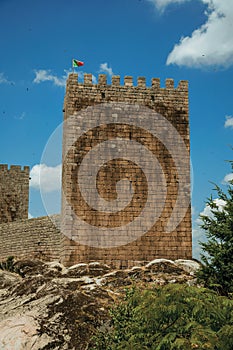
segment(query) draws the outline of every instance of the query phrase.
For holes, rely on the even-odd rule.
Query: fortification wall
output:
[[[181,80],[175,89],[173,79],[167,79],[165,88],[160,87],[160,79],[154,77],[150,87],[146,86],[145,78],[141,77],[137,79],[137,86],[133,86],[133,78],[128,76],[124,78],[124,85],[120,85],[120,76],[113,76],[111,85],[107,84],[107,79],[105,75],[99,75],[98,84],[92,84],[92,74],[85,74],[83,83],[78,82],[78,74],[70,74],[67,81],[66,94],[64,102],[64,119],[66,123],[63,136],[63,173],[62,186],[63,190],[62,207],[62,231],[66,233],[62,237],[61,253],[62,261],[65,265],[86,261],[102,261],[120,267],[125,267],[133,265],[135,261],[148,261],[157,258],[164,258],[175,259],[192,257],[191,224],[191,215],[190,204],[185,210],[185,214],[180,223],[172,232],[166,232],[166,225],[171,216],[180,190],[179,185],[179,174],[172,156],[164,144],[144,128],[117,124],[112,125],[106,124],[90,130],[80,137],[80,129],[84,121],[83,117],[85,114],[85,120],[91,123],[101,111],[101,105],[111,104],[112,112],[116,116],[128,113],[125,104],[141,107],[134,113],[142,122],[148,113],[148,109],[156,112],[163,116],[170,124],[174,126],[186,146],[186,150],[189,154],[188,82]],[[99,212],[88,205],[83,198],[78,184],[79,180],[79,170],[85,155],[95,146],[107,140],[121,138],[135,141],[142,144],[152,152],[162,167],[166,182],[167,195],[162,213],[156,222],[146,234],[138,235],[132,242],[119,246],[112,242],[112,247],[106,248],[108,238],[106,231],[125,224],[125,230],[121,236],[126,236],[130,234],[127,230],[127,223],[131,222],[140,214],[147,202],[148,184],[143,174],[137,166],[126,159],[114,161],[106,167],[101,167],[97,180],[97,185],[100,196],[110,201],[114,199],[117,182],[123,178],[127,178],[133,187],[135,196],[127,208],[113,215],[108,213]],[[182,167],[186,176],[186,194],[190,197],[189,161],[181,152],[173,135],[167,133],[167,137],[177,157],[184,159]],[[90,229],[77,223],[76,217],[89,224]],[[89,244],[85,237],[91,237],[91,228],[96,227]],[[104,228],[103,234],[95,238],[100,227]],[[100,245],[93,246],[92,239],[99,240]],[[139,225],[135,231],[142,232],[144,228]],[[158,128],[162,128],[162,123],[158,122]]]
[[[29,187],[29,167],[25,166],[22,170],[21,166],[13,165],[8,169],[8,165],[0,165],[0,223],[4,223],[26,219],[28,216]]]
[[[144,77],[138,78],[136,87],[131,76],[124,77],[124,85],[120,85],[120,76],[112,76],[112,84],[107,84],[106,75],[99,75],[98,84],[92,84],[92,74],[85,74],[83,83],[78,82],[78,75],[73,73],[68,77],[64,105],[63,164],[61,229],[59,216],[37,218],[28,220],[28,202],[29,168],[16,166],[0,165],[0,257],[2,261],[12,255],[16,258],[39,258],[46,261],[59,260],[68,266],[79,262],[100,261],[121,268],[128,267],[158,258],[176,259],[181,258],[192,259],[189,157],[188,83],[181,80],[175,89],[173,79],[166,79],[165,88],[160,87],[160,79],[154,78],[148,88]],[[119,150],[119,145],[112,144],[113,148],[107,151],[112,158],[107,163],[100,166],[95,182],[99,196],[111,204],[117,197],[117,187],[120,180],[127,179],[125,194],[132,194],[132,198],[126,206],[115,212],[97,210],[89,205],[83,196],[80,186],[80,171],[83,160],[93,148],[107,141],[115,139],[134,142],[141,145],[150,152],[159,164],[154,182],[149,182],[154,174],[154,168],[150,167],[146,176],[142,167],[128,157],[127,146],[123,151],[123,156],[116,158],[113,149]],[[138,219],[146,207],[159,207],[162,202],[162,210],[157,218],[153,211],[148,219],[155,219],[153,224],[146,232],[143,222]],[[152,185],[159,194],[156,204],[149,196]],[[96,119],[102,120],[102,116],[114,118],[115,122],[102,122],[96,127]],[[93,178],[88,163],[84,178],[87,183]],[[163,133],[162,137],[156,136],[152,131],[152,124]],[[167,226],[171,217],[177,224],[168,231]],[[113,237],[112,232],[121,227],[125,228]],[[164,203],[161,189],[164,185],[166,189]],[[80,134],[84,124],[90,128]],[[130,224],[135,221],[134,231],[130,230]],[[138,123],[126,122],[132,119],[132,115]],[[132,159],[138,155],[135,147]],[[179,199],[179,211],[174,212]],[[126,123],[118,122],[124,116]],[[148,118],[149,124],[145,127],[144,122]],[[99,164],[97,157],[93,163]],[[164,177],[162,182],[160,172]],[[143,153],[139,157],[143,158]]]
[[[2,224],[0,226],[0,260],[4,260],[9,256],[13,256],[17,259],[35,259],[35,258],[47,261],[59,260],[60,256],[60,246],[61,236],[58,228],[60,224],[60,215],[54,215],[50,217],[42,217]]]

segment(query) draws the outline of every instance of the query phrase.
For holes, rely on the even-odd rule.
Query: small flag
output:
[[[73,69],[75,67],[79,67],[84,65],[84,62],[74,59],[73,58],[72,63]]]

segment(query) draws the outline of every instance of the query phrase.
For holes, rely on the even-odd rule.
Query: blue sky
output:
[[[71,68],[71,59],[76,58],[84,61],[85,65],[79,69],[80,74],[92,73],[96,79],[99,73],[107,73],[109,80],[113,73],[121,76],[132,75],[136,84],[137,76],[146,76],[148,86],[152,77],[159,77],[164,87],[166,78],[173,78],[176,86],[181,79],[189,80],[191,155],[193,178],[192,205],[193,209],[194,242],[203,236],[198,226],[197,218],[200,212],[206,211],[205,202],[213,187],[212,181],[226,188],[226,180],[232,178],[231,169],[226,160],[232,159],[233,113],[232,83],[233,79],[233,3],[228,0],[93,0],[80,1],[76,0],[22,1],[10,0],[0,0],[0,43],[1,47],[0,72],[0,163],[29,165],[32,170],[32,178],[30,192],[30,214],[35,217],[47,214],[39,195],[38,173],[41,168],[46,175],[42,186],[45,192],[55,197],[58,188],[60,170],[59,161],[60,149],[57,150],[57,157],[54,161],[53,168],[43,168],[41,159],[44,148],[52,133],[62,121],[62,111],[66,77]],[[54,198],[56,212],[60,202]]]

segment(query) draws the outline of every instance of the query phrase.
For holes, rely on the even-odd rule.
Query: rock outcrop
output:
[[[79,264],[66,268],[58,262],[46,263],[39,261],[18,261],[13,265],[18,274],[0,270],[0,350],[46,350],[50,349],[63,350],[86,350],[90,348],[91,338],[98,328],[109,323],[108,310],[123,297],[125,288],[132,286],[147,287],[154,285],[163,285],[169,283],[187,283],[191,285],[196,285],[195,272],[200,266],[196,261],[178,260],[174,261],[163,259],[157,259],[142,267],[136,267],[126,270],[112,270],[109,266],[95,262],[87,264]]]

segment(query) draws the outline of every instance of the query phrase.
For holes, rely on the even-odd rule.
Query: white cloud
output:
[[[23,112],[19,115],[14,117],[15,119],[19,120],[23,120],[25,118],[26,114],[27,113]]]
[[[62,168],[61,164],[58,165],[54,167],[47,166],[46,164],[38,164],[34,165],[30,172],[30,187],[33,188],[40,190],[43,192],[49,192],[56,191],[60,190],[61,186],[61,176]]]
[[[233,116],[226,116],[226,118],[224,126],[225,128],[230,127],[228,128],[233,128]]]
[[[191,0],[149,0],[149,2],[152,2],[159,10],[163,10],[165,7],[171,4],[178,3],[183,3]]]
[[[64,70],[65,74],[61,77],[58,77],[52,74],[50,70],[35,70],[36,77],[34,78],[33,83],[39,84],[40,83],[48,81],[52,82],[55,86],[64,87],[66,86],[66,81],[68,77],[69,74],[73,72],[70,70]],[[76,73],[78,73],[78,79],[81,80],[79,79],[83,80],[84,76],[85,73],[82,71],[80,70]],[[92,76],[93,84],[95,84],[97,83],[97,79],[93,74]]]
[[[222,183],[223,184],[227,185],[228,184],[229,186],[229,182],[232,181],[233,181],[233,173],[230,173],[226,175],[223,180]]]
[[[193,257],[197,259],[200,259],[200,257],[202,250],[200,245],[199,242],[205,242],[207,239],[205,233],[205,231],[199,227],[194,227],[192,230],[192,249]]]
[[[28,219],[32,219],[33,217],[29,212],[28,215]]]
[[[220,212],[223,211],[226,204],[226,202],[224,200],[217,198],[212,201],[217,205],[217,208]],[[207,203],[204,209],[200,214],[200,216],[207,216],[211,218],[213,218],[213,214],[209,205]],[[196,220],[197,225],[198,224],[202,224],[202,221],[200,217],[199,216]]]
[[[100,68],[99,72],[102,72],[108,74],[110,76],[114,75],[112,68],[108,66],[108,63],[102,63],[100,64]]]
[[[200,227],[203,223],[203,222],[199,216],[198,217],[194,222],[194,226],[192,230],[193,244],[193,257],[199,259],[202,252],[201,246],[200,246],[199,242],[207,242],[206,231]],[[214,216],[209,205],[207,203],[205,207],[203,210],[199,215],[203,216],[207,216],[211,218],[215,217]],[[217,198],[213,200],[215,201],[213,202],[217,205],[219,212],[223,211],[226,204],[224,200]]]
[[[58,77],[55,75],[51,74],[51,72],[50,70],[46,70],[40,69],[42,70],[35,70],[36,77],[34,78],[33,82],[37,84],[41,83],[42,82],[48,81],[52,82],[55,86],[64,87],[66,86],[66,80],[68,76],[69,72],[70,71],[65,71],[65,73],[62,77]]]
[[[167,59],[167,65],[172,64],[176,64],[182,66],[194,67],[198,68],[202,67],[215,66],[228,67],[233,64],[233,37],[232,33],[233,13],[233,1],[227,0],[200,0],[207,5],[207,10],[205,13],[207,17],[206,23],[194,31],[190,36],[182,37],[177,45],[176,44]],[[163,2],[167,5],[172,2],[179,2],[177,1],[165,1]],[[158,6],[162,1],[158,0],[153,2]]]
[[[8,80],[5,76],[4,73],[1,72],[0,75],[0,84],[13,84],[13,82]]]

